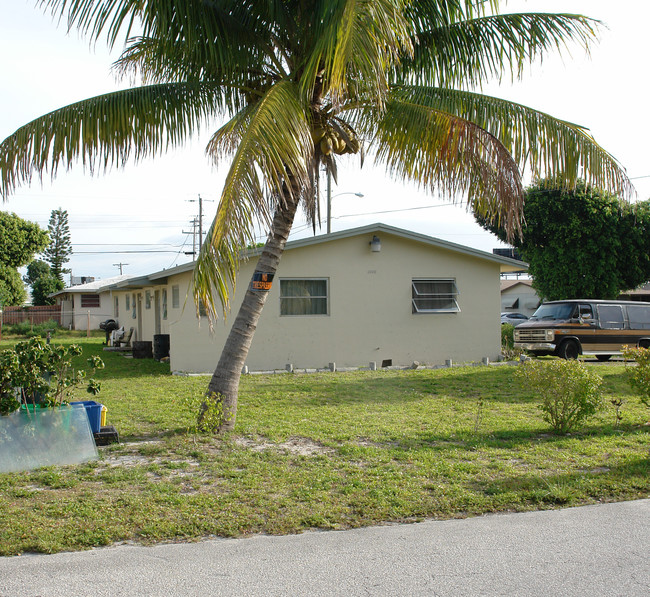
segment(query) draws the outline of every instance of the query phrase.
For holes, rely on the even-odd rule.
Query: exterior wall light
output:
[[[369,244],[372,252],[380,252],[381,250],[381,243],[380,238],[376,235],[375,234]]]

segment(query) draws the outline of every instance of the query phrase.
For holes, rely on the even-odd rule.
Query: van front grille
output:
[[[546,331],[543,329],[515,329],[515,340],[521,342],[546,342]]]

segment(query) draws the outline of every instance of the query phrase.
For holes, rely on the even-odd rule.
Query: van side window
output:
[[[641,305],[637,306],[627,306],[629,323],[631,329],[650,329],[650,307]]]
[[[622,307],[618,305],[598,305],[597,309],[600,322],[600,327],[603,329],[624,329],[624,320]]]
[[[591,305],[588,305],[583,304],[579,305],[579,317],[583,319],[592,319],[593,315]]]

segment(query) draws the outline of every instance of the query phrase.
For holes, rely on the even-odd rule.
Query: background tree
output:
[[[513,239],[512,243],[519,251],[523,259],[529,263],[529,272],[533,279],[533,286],[541,297],[548,300],[579,298],[614,299],[623,291],[636,288],[650,279],[650,203],[646,201],[633,205],[623,202],[610,193],[588,186],[581,180],[574,190],[549,187],[550,181],[541,181],[526,190],[524,208],[525,223],[521,237]],[[484,218],[476,217],[479,223],[505,241],[507,236],[504,229],[489,223]]]
[[[47,233],[38,224],[21,219],[16,214],[5,212],[0,212],[0,292],[4,298],[4,305],[22,305],[26,298],[26,292],[18,268],[25,266],[33,259],[34,254],[41,252],[48,243]]]
[[[275,273],[299,205],[315,228],[318,221],[319,180],[323,167],[336,178],[337,161],[345,154],[368,154],[394,176],[467,203],[477,212],[501,222],[511,236],[520,228],[523,191],[519,167],[528,166],[535,175],[562,174],[564,182],[571,187],[580,174],[615,192],[629,193],[629,181],[614,159],[601,148],[583,128],[511,102],[473,92],[486,79],[521,75],[526,64],[573,41],[588,47],[598,24],[583,16],[563,14],[498,14],[500,0],[370,0],[188,0],[179,5],[172,0],[144,3],[134,0],[43,0],[55,16],[95,40],[105,36],[111,46],[123,38],[127,43],[117,66],[120,75],[140,77],[144,85],[83,101],[53,112],[22,127],[0,145],[0,192],[5,195],[36,172],[52,171],[79,158],[89,167],[122,164],[131,156],[140,158],[181,144],[204,124],[219,118],[226,121],[213,135],[206,150],[215,161],[232,160],[217,211],[194,271],[195,300],[215,319],[219,304],[228,311],[243,248],[254,243],[258,225],[270,230],[253,275]],[[239,379],[267,293],[248,290],[234,322],[206,394],[223,404],[223,430],[234,428]],[[132,24],[137,23],[140,35],[133,37]]]
[[[23,281],[30,286],[34,284],[39,278],[44,277],[51,276],[51,269],[48,263],[38,259],[36,259],[27,264],[26,273],[23,277]]]
[[[50,305],[55,304],[56,300],[48,295],[63,289],[65,286],[64,282],[53,276],[50,266],[46,262],[39,260],[33,260],[27,267],[26,275],[22,279],[31,286],[32,304],[37,306]]]
[[[63,268],[64,264],[68,262],[72,253],[71,239],[68,221],[68,212],[60,208],[52,211],[48,226],[48,231],[50,242],[44,253],[44,258],[50,265],[52,277],[53,276],[63,282],[63,274],[71,271]]]
[[[0,263],[0,302],[6,306],[19,306],[24,304],[27,298],[27,294],[19,273],[16,269]]]
[[[50,296],[51,294],[63,289],[65,287],[65,283],[51,275],[41,277],[36,280],[31,287],[32,301],[33,305],[42,306],[56,304],[56,299]]]

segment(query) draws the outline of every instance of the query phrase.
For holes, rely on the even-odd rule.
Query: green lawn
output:
[[[649,411],[629,389],[622,364],[593,365],[602,376],[607,409],[570,436],[554,436],[542,419],[535,397],[516,379],[514,366],[466,367],[453,369],[247,376],[242,379],[236,432],[222,439],[186,433],[193,420],[182,399],[202,394],[208,378],[171,376],[167,365],[101,352],[101,338],[81,339],[85,357],[101,353],[107,367],[96,376],[103,382],[98,400],[108,407],[108,420],[120,433],[121,444],[100,448],[100,460],[82,465],[0,475],[0,555],[82,549],[124,541],[144,542],[193,540],[208,536],[240,536],[253,533],[290,533],[312,528],[341,529],[388,522],[471,516],[491,512],[541,509],[650,496]],[[623,398],[623,421],[616,427],[612,398]]]

